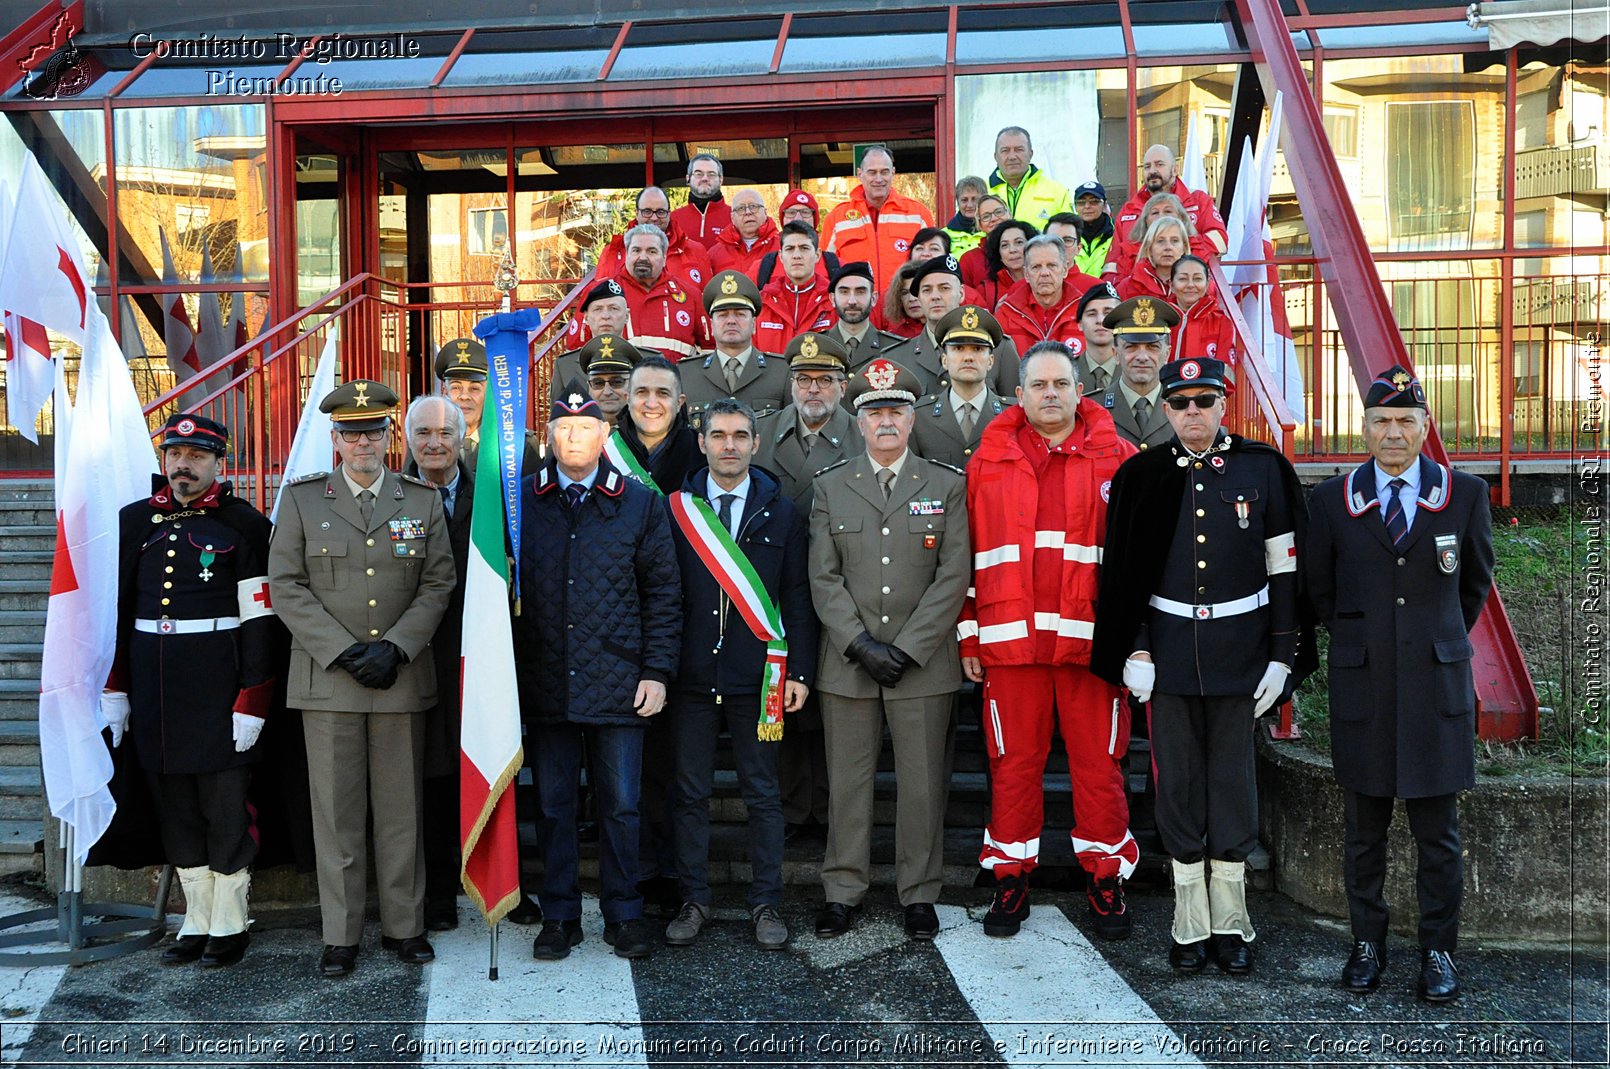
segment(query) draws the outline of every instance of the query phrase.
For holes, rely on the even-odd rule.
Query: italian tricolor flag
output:
[[[509,600],[503,499],[498,450],[489,442],[480,449],[475,477],[470,547],[466,567],[461,667],[461,761],[460,812],[463,888],[492,925],[497,923],[520,899],[518,846],[514,784],[523,759]]]

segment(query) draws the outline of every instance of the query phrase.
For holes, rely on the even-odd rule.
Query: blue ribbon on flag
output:
[[[488,447],[486,411],[495,413],[496,442],[499,453],[506,521],[514,557],[514,587],[518,604],[519,581],[521,500],[520,491],[526,427],[528,419],[528,381],[530,336],[541,327],[540,310],[529,308],[515,312],[497,313],[483,319],[474,326],[473,332],[485,345],[489,370],[487,391],[484,403],[481,437],[482,448]]]

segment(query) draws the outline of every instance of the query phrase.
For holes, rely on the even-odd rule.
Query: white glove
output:
[[[1284,687],[1291,670],[1289,666],[1278,662],[1270,662],[1253,696],[1255,700],[1254,719],[1260,717],[1273,707]]]
[[[253,747],[258,739],[264,724],[263,718],[237,712],[232,714],[233,728],[233,737],[236,752],[243,753]]]
[[[1126,659],[1123,670],[1122,679],[1124,685],[1139,702],[1144,703],[1149,702],[1155,683],[1155,664],[1149,661],[1142,661],[1131,657]]]
[[[119,747],[125,733],[130,716],[130,705],[127,693],[108,690],[103,690],[99,700],[99,712],[107,727],[111,730],[113,748]]]

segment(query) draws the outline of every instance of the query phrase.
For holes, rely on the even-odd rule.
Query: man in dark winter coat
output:
[[[546,919],[533,947],[538,960],[561,960],[581,941],[576,795],[584,745],[597,794],[601,842],[600,893],[606,940],[622,958],[648,955],[652,943],[641,919],[643,902],[637,890],[640,786],[645,725],[664,708],[667,687],[678,665],[681,591],[667,515],[655,493],[614,469],[602,455],[610,427],[578,380],[554,403],[549,422],[550,458],[524,486],[519,576],[523,609],[513,620],[522,716],[529,723],[542,816],[548,826],[541,906]]]
[[[164,426],[161,446],[164,475],[155,477],[152,497],[121,509],[117,643],[114,667],[101,703],[117,746],[128,727],[158,811],[163,853],[177,867],[187,904],[184,926],[162,959],[171,965],[201,960],[205,967],[238,963],[247,947],[247,900],[257,839],[246,792],[274,685],[274,621],[266,580],[270,522],[219,480],[228,446],[227,427],[198,415],[172,416]]]
[[[613,467],[662,495],[681,488],[689,474],[702,465],[696,435],[687,421],[680,368],[659,354],[646,354],[632,372],[627,382],[627,404],[614,434],[607,441],[605,453]]]
[[[1459,985],[1451,954],[1456,944],[1464,877],[1457,819],[1457,793],[1474,786],[1474,692],[1469,635],[1492,588],[1493,555],[1487,486],[1482,480],[1433,462],[1420,454],[1429,425],[1423,387],[1407,370],[1394,366],[1369,385],[1364,401],[1363,436],[1373,459],[1316,487],[1305,574],[1317,614],[1330,630],[1329,690],[1334,770],[1344,793],[1345,832],[1344,869],[1354,947],[1343,972],[1343,985],[1356,993],[1375,989],[1384,967],[1388,914],[1385,898],[1386,838],[1395,798],[1403,798],[1418,851],[1417,879],[1421,965],[1417,993],[1428,1002],[1445,1003],[1458,997]]]

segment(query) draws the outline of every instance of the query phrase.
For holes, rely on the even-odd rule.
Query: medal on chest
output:
[[[202,569],[198,577],[204,582],[208,582],[214,575],[210,570],[210,566],[217,557],[209,543],[199,556]]]

